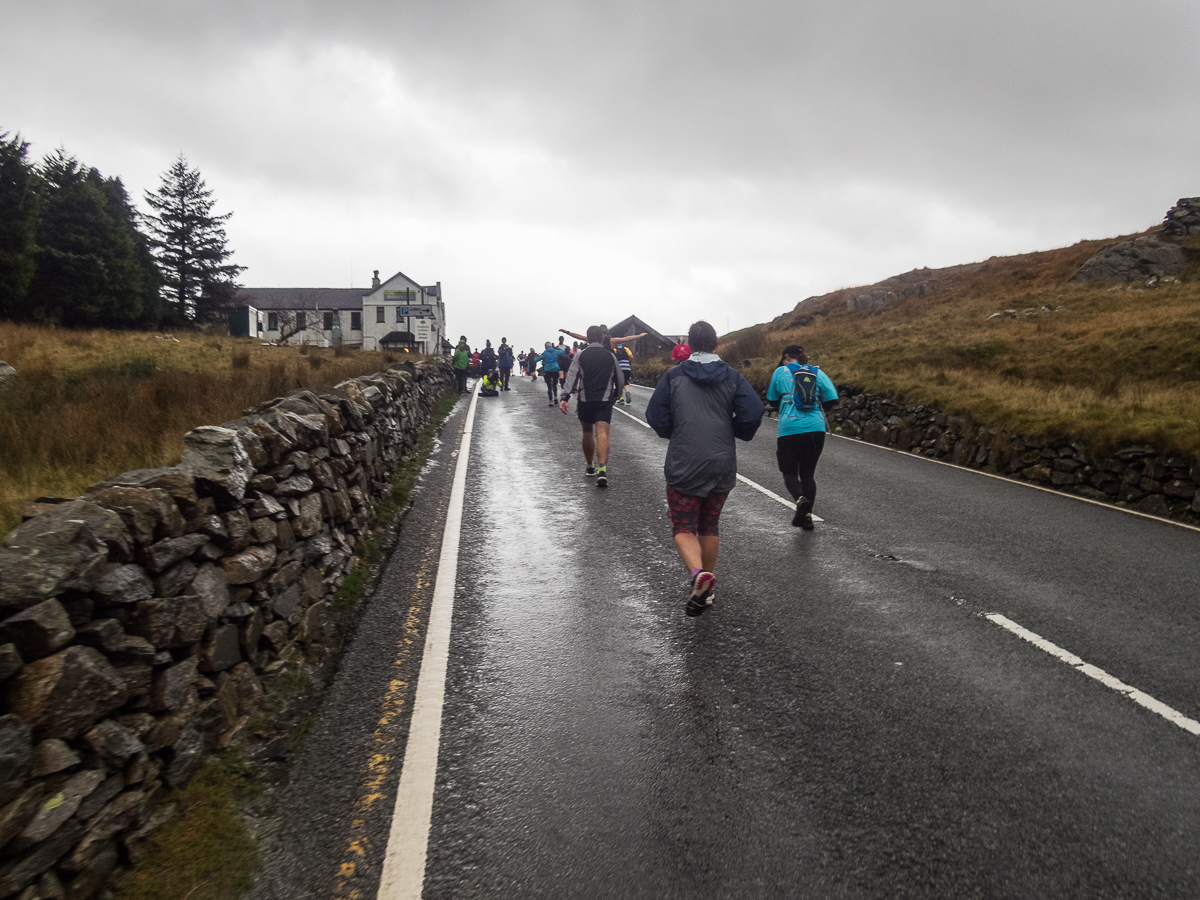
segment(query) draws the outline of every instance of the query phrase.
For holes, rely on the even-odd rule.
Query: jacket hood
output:
[[[728,378],[731,370],[730,366],[722,359],[704,363],[690,359],[682,362],[678,368],[695,382],[705,385],[712,385],[722,382]]]

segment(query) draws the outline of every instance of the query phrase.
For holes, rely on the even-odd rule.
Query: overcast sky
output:
[[[138,200],[181,151],[199,169],[230,219],[228,233],[247,287],[350,287],[400,270],[424,284],[442,281],[452,337],[465,331],[474,345],[503,335],[522,346],[635,313],[666,333],[707,317],[721,332],[770,319],[806,297],[924,266],[948,265],[1136,231],[1156,224],[1178,197],[1200,195],[1200,3],[1195,0],[914,0],[739,0],[604,0],[249,2],[245,0],[0,0],[0,49],[8,69],[0,85],[0,130],[19,131],[39,157],[61,146],[106,175],[119,175]]]

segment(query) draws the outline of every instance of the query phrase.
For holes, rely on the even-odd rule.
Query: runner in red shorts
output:
[[[687,339],[693,354],[662,376],[646,409],[646,419],[659,436],[670,439],[664,469],[675,543],[679,554],[690,575],[690,591],[685,610],[690,617],[700,615],[712,605],[715,586],[714,570],[719,548],[719,516],[730,491],[736,484],[736,459],[735,438],[748,441],[755,435],[764,414],[764,405],[746,379],[716,356],[717,336],[710,323],[700,321],[692,325]]]

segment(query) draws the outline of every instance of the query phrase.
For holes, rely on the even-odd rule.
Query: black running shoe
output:
[[[812,507],[812,501],[805,497],[801,496],[796,502],[796,508],[791,525],[794,527],[798,527],[808,530],[812,529],[811,511]],[[807,519],[808,525],[804,524]]]
[[[596,475],[596,468],[593,463],[589,462],[586,467],[585,472],[585,476],[592,477]]]
[[[712,605],[715,586],[715,574],[705,571],[699,571],[692,580],[692,588],[685,607],[686,614],[691,617],[698,616],[704,613]]]
[[[608,483],[606,467],[604,464],[598,467],[596,474],[597,481],[596,482],[598,488],[606,488]]]
[[[803,530],[810,531],[814,530],[814,521],[811,513],[806,513],[802,519],[799,527]]]

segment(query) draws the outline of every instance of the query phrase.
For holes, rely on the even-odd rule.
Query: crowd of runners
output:
[[[685,612],[690,616],[702,615],[714,602],[721,511],[737,479],[735,440],[752,441],[768,407],[745,378],[717,355],[718,339],[714,327],[698,320],[672,352],[673,366],[661,376],[646,408],[645,419],[656,434],[669,441],[664,467],[668,505],[677,552],[689,575]],[[629,385],[633,356],[626,345],[646,335],[612,336],[604,325],[593,325],[580,335],[563,328],[557,342],[547,341],[540,352],[534,348],[515,352],[504,337],[496,350],[487,340],[483,349],[473,352],[462,336],[452,356],[460,394],[467,390],[467,375],[475,369],[482,380],[480,396],[496,396],[509,389],[514,367],[533,381],[544,380],[549,407],[558,406],[566,415],[574,395],[587,477],[595,477],[598,488],[607,488],[611,416],[615,405],[632,403]],[[811,531],[816,491],[815,472],[827,431],[826,413],[837,400],[837,390],[827,375],[810,362],[802,346],[792,344],[784,348],[767,390],[766,403],[777,409],[776,458],[785,486],[794,503],[792,526]]]

